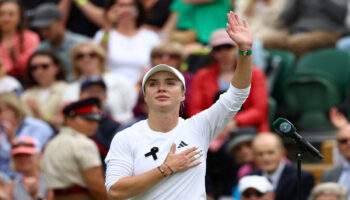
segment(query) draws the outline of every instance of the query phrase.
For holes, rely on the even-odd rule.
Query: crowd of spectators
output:
[[[185,78],[186,86],[185,100],[180,108],[180,117],[188,118],[210,107],[228,87],[237,63],[237,46],[226,33],[226,13],[232,10],[248,21],[254,38],[253,53],[253,69],[250,95],[239,112],[209,147],[206,183],[208,199],[249,199],[253,196],[265,200],[278,199],[296,199],[296,169],[287,157],[281,140],[271,133],[268,117],[269,111],[269,77],[266,72],[267,50],[276,48],[291,51],[298,57],[319,48],[336,47],[349,50],[350,4],[347,0],[212,0],[35,0],[0,0],[0,199],[24,200],[29,199],[57,199],[67,194],[78,194],[80,199],[107,199],[107,192],[100,188],[104,178],[105,165],[104,160],[114,135],[138,121],[146,119],[147,107],[144,102],[141,83],[144,74],[151,67],[160,64],[167,64],[181,71]],[[322,195],[332,195],[341,200],[346,196],[350,183],[349,161],[350,129],[344,116],[333,110],[330,115],[339,131],[337,142],[343,162],[332,171],[325,173],[324,180],[340,184],[322,184],[312,189],[315,181],[310,173],[302,171],[303,199],[321,200]],[[199,70],[192,70],[186,58],[193,54],[209,51]],[[99,111],[99,118],[95,116],[95,106]]]

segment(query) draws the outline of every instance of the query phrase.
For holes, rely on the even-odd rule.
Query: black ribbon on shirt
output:
[[[145,156],[146,157],[150,156],[151,154],[153,158],[155,160],[157,160],[157,155],[155,154],[159,151],[158,147],[152,147],[150,151],[151,152],[146,153]]]

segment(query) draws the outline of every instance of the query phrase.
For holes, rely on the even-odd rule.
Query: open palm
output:
[[[230,37],[238,46],[240,50],[251,50],[252,46],[252,36],[250,31],[249,26],[246,20],[242,20],[244,21],[242,23],[238,16],[238,15],[234,13],[232,11],[227,14],[228,22],[227,26],[227,30],[226,30]]]

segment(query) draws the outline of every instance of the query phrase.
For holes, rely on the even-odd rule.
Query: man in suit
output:
[[[344,160],[344,164],[338,165],[324,172],[322,179],[322,182],[335,182],[345,187],[350,191],[350,124],[346,124],[338,129],[337,136],[336,135],[337,142],[337,146],[340,153],[343,157],[345,161]],[[349,194],[348,193],[350,199],[350,192]]]
[[[261,169],[252,172],[251,174],[256,175],[264,176],[272,183],[276,197],[275,199],[282,200],[298,200],[297,181],[297,168],[290,165],[286,165],[283,159],[285,156],[285,152],[282,141],[279,136],[269,133],[264,134],[260,134],[254,138],[252,145],[254,153],[256,165]],[[306,200],[310,192],[314,185],[314,180],[312,175],[308,172],[302,171],[301,176],[302,191],[301,192],[303,200]]]

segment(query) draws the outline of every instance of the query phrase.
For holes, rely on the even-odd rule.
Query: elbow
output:
[[[109,199],[114,200],[122,200],[123,199],[120,193],[121,192],[115,191],[111,189],[108,193],[108,195]]]
[[[119,188],[115,185],[113,185],[108,192],[108,196],[110,200],[124,200],[124,199],[128,197],[126,196],[125,196],[120,188]]]

